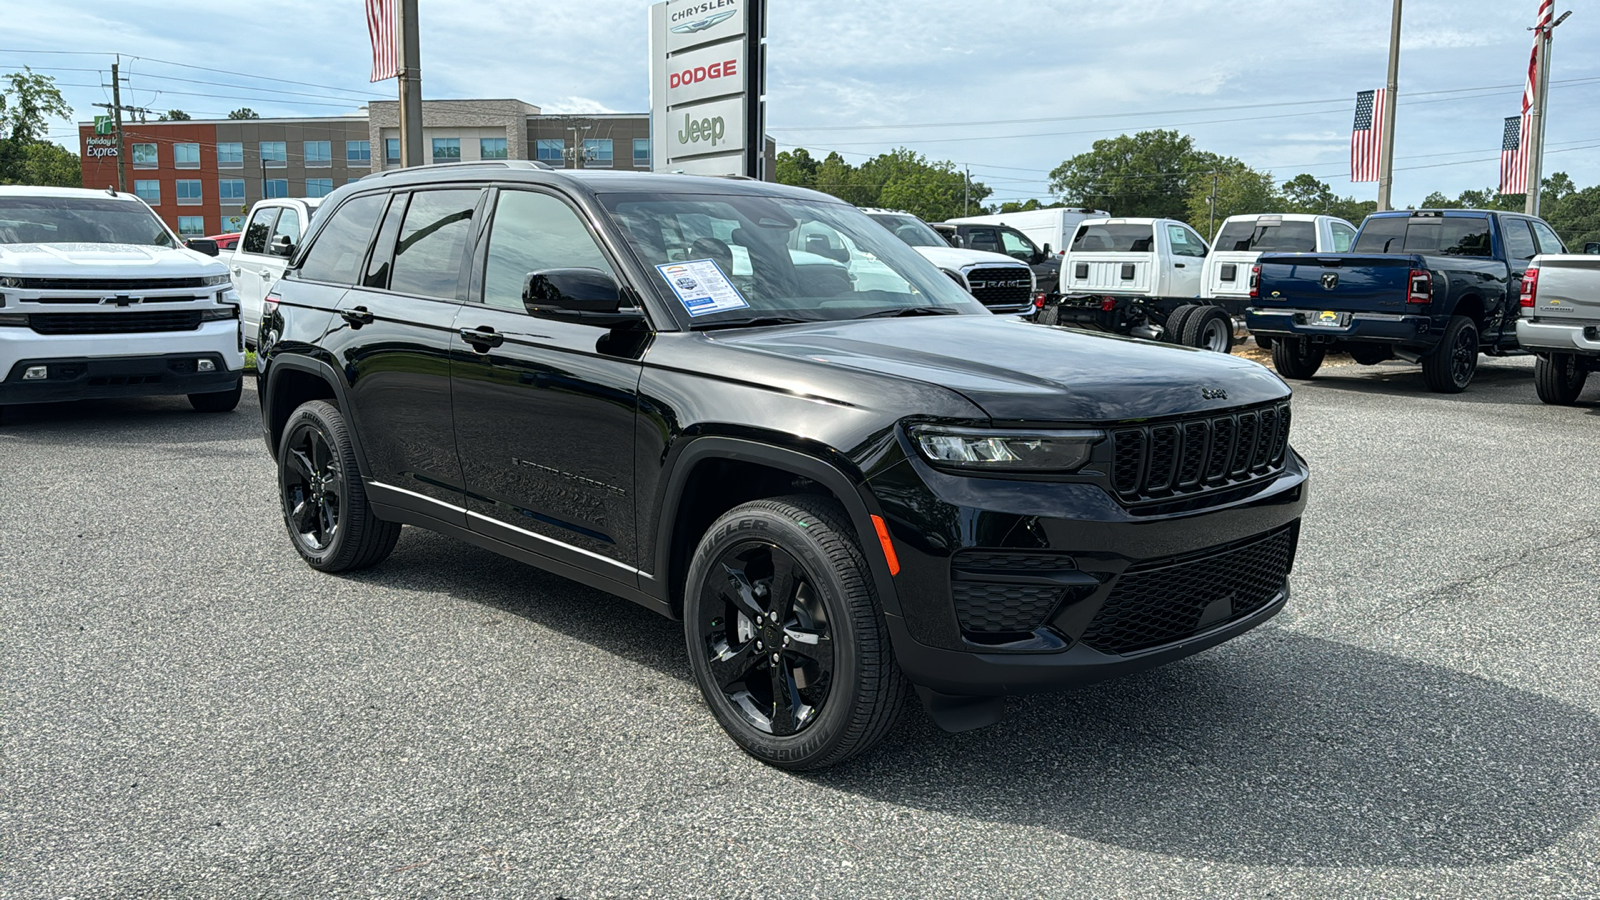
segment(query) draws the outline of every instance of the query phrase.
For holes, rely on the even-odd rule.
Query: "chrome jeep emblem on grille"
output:
[[[1339,274],[1334,272],[1324,273],[1321,277],[1321,285],[1326,290],[1332,290],[1336,288],[1339,281]]]
[[[1203,399],[1212,400],[1226,400],[1228,395],[1224,389],[1209,387],[1202,387],[1201,391]]]

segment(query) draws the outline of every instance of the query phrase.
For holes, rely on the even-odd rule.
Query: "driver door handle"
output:
[[[1175,263],[1175,268],[1185,268],[1187,264],[1179,263]]]
[[[505,337],[488,326],[481,326],[475,329],[461,328],[458,332],[465,341],[473,346],[474,350],[480,353],[501,345]]]
[[[355,327],[370,324],[374,321],[374,315],[363,306],[357,306],[352,309],[340,311],[339,315],[350,324]]]

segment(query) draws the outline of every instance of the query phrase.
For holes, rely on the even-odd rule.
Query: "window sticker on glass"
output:
[[[747,308],[748,304],[712,258],[678,263],[661,264],[656,267],[691,316],[697,316],[737,309]]]

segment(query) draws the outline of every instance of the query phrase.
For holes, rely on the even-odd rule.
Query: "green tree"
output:
[[[259,114],[247,107],[243,107],[228,113],[227,118],[233,120],[258,119],[260,118]]]
[[[159,116],[159,121],[188,121],[192,119],[190,115],[184,111],[179,109],[172,109]]]
[[[969,182],[964,172],[948,161],[931,162],[922,155],[902,147],[853,166],[834,151],[818,163],[806,150],[798,149],[779,154],[776,174],[779,182],[807,187],[832,195],[856,206],[889,208],[910,212],[926,220],[939,221],[961,215],[964,210],[983,211],[982,201],[993,192],[980,182]]]
[[[54,118],[70,120],[72,111],[65,102],[51,77],[34,74],[26,66],[22,72],[0,76],[0,184],[24,184],[47,183],[33,180],[40,175],[34,169],[44,161],[52,159],[48,150],[35,148],[42,144],[61,149],[46,139],[49,121]],[[46,165],[43,171],[54,172],[54,166]]]
[[[20,184],[61,187],[82,187],[82,171],[79,155],[51,141],[38,141],[28,146],[25,151],[20,177],[16,183]]]
[[[1376,201],[1359,201],[1351,197],[1340,197],[1334,194],[1329,185],[1308,174],[1301,174],[1285,182],[1280,189],[1284,201],[1283,212],[1329,215],[1340,217],[1359,226],[1367,215],[1376,210]]]
[[[1225,161],[1213,153],[1195,150],[1193,138],[1175,131],[1157,130],[1095,141],[1091,150],[1068,159],[1050,173],[1050,190],[1062,196],[1068,205],[1105,209],[1119,216],[1185,217],[1196,178],[1208,175]]]
[[[808,188],[814,187],[820,162],[816,160],[803,148],[798,148],[793,151],[779,152],[776,157],[776,179],[779,183]]]
[[[1282,210],[1284,201],[1270,172],[1258,172],[1235,159],[1227,158],[1211,176],[1192,179],[1187,204],[1187,222],[1209,241],[1215,233],[1215,227],[1229,216]],[[1213,198],[1215,206],[1213,219]]]
[[[1036,199],[1029,199],[1025,201],[1006,201],[989,209],[993,214],[1004,214],[1054,208],[1062,208],[1066,206],[1065,202],[1057,201],[1046,204]]]

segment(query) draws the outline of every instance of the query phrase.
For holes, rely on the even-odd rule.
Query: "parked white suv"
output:
[[[80,189],[0,186],[0,414],[6,405],[109,397],[185,394],[197,411],[231,411],[240,399],[244,358],[238,303],[225,264],[185,247],[144,202],[131,194]]]
[[[866,214],[947,273],[992,312],[1006,314],[1033,313],[1037,293],[1035,276],[1028,265],[1004,254],[956,248],[929,225],[910,213],[880,209],[862,209]]]
[[[300,245],[315,211],[321,202],[320,198],[278,198],[259,201],[253,206],[238,245],[228,259],[229,271],[239,298],[246,344],[254,350],[265,297],[286,269],[295,249]]]

